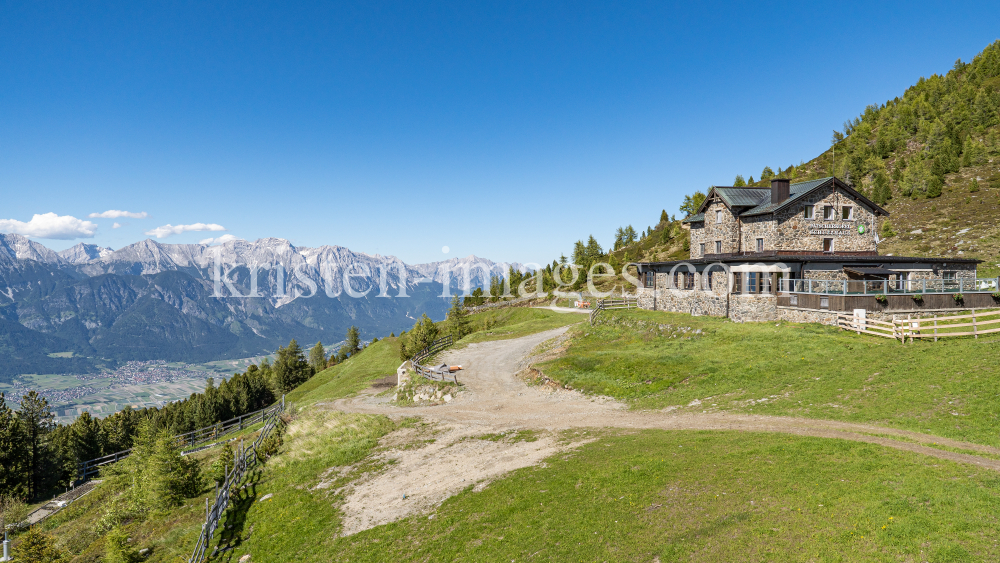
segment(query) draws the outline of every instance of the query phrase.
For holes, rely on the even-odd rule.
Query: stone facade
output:
[[[833,239],[833,252],[876,252],[875,235],[877,227],[877,217],[872,209],[842,189],[830,186],[805,196],[786,209],[773,214],[738,217],[719,197],[714,197],[704,209],[704,221],[691,224],[691,259],[703,258],[705,254],[716,254],[716,242],[720,242],[721,253],[787,251],[824,252],[824,239]],[[805,217],[805,206],[812,206],[814,213],[811,219]],[[842,213],[845,207],[851,208],[850,218],[845,220]],[[825,219],[825,210],[829,206],[832,210],[832,220]],[[859,232],[858,225],[863,226],[864,233]]]
[[[715,198],[704,210],[705,221],[691,224],[690,234],[691,238],[690,250],[692,259],[704,257],[701,248],[703,243],[705,248],[705,254],[716,254],[716,242],[720,242],[721,253],[731,253],[737,251],[739,221],[730,209],[719,198]],[[722,223],[716,223],[717,211]]]
[[[877,217],[868,207],[842,190],[830,187],[820,190],[804,197],[788,208],[779,212],[773,218],[769,215],[760,217],[769,219],[773,230],[773,245],[769,250],[824,252],[823,239],[833,239],[833,252],[873,252],[877,250],[874,237],[877,226]],[[824,220],[824,208],[828,206],[832,207],[834,220]],[[805,208],[808,204],[813,206],[814,219],[805,219]],[[845,207],[851,207],[851,219],[845,221],[842,214]],[[858,225],[863,226],[864,234],[858,232]],[[765,238],[765,246],[770,241]]]

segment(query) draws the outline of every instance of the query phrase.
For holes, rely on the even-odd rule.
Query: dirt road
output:
[[[719,413],[673,413],[662,411],[635,411],[612,399],[586,396],[576,391],[527,385],[515,375],[530,365],[532,352],[542,344],[557,348],[567,328],[565,327],[521,338],[475,344],[444,354],[443,362],[466,366],[459,376],[466,389],[448,404],[422,407],[399,407],[389,404],[386,398],[367,393],[327,405],[338,410],[394,416],[419,416],[440,428],[434,442],[424,448],[385,452],[383,456],[394,461],[389,470],[358,482],[348,496],[344,534],[349,534],[417,512],[424,512],[472,483],[484,484],[510,470],[532,465],[570,445],[561,444],[549,433],[534,442],[498,442],[467,439],[478,435],[528,429],[555,431],[573,428],[612,428],[683,430],[727,430],[783,433],[866,442],[964,463],[969,463],[1000,471],[1000,460],[934,448],[931,444],[1000,456],[1000,449],[920,433],[871,425],[814,419]]]

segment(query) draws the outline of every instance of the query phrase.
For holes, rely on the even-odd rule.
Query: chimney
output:
[[[790,181],[787,179],[771,179],[771,204],[777,204],[787,200],[790,196]]]

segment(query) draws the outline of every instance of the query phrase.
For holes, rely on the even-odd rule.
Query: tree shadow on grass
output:
[[[227,563],[232,563],[236,554],[236,549],[245,541],[249,539],[252,532],[252,528],[244,534],[247,516],[251,507],[257,500],[258,496],[256,488],[263,471],[259,468],[251,471],[245,484],[233,491],[230,498],[230,503],[221,524],[218,542],[210,560]]]

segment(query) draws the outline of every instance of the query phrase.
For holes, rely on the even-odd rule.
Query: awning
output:
[[[881,276],[897,274],[899,272],[881,267],[858,267],[850,266],[852,267],[844,266],[844,271],[848,273],[863,276]]]

